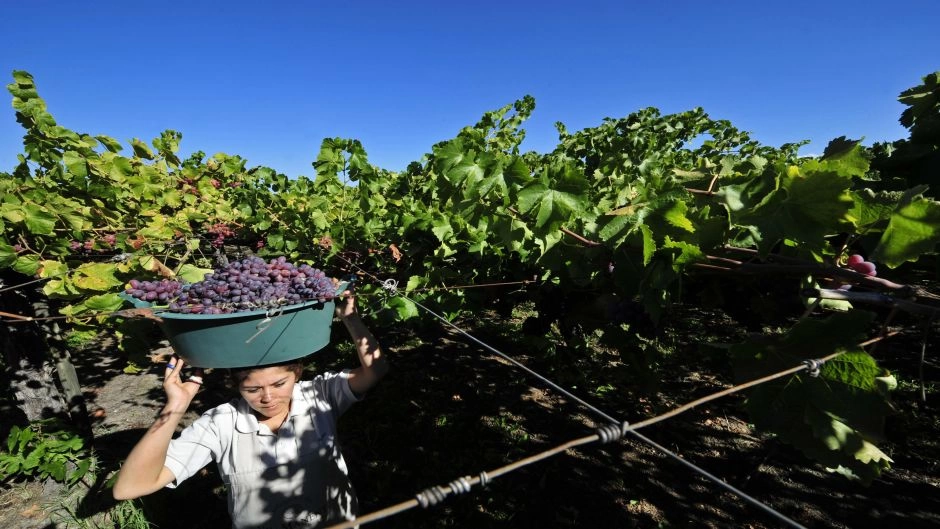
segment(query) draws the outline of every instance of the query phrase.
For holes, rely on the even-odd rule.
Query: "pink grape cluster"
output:
[[[847,266],[854,271],[870,277],[873,277],[877,275],[876,267],[874,263],[866,261],[864,257],[858,254],[851,254],[847,260]],[[842,284],[837,286],[837,289],[846,291],[852,288],[852,284]]]
[[[96,249],[96,242],[99,241],[108,247],[113,247],[117,241],[115,234],[108,234],[98,239],[89,239],[83,242],[72,240],[69,243],[69,248],[73,251],[83,253],[89,253]]]
[[[333,282],[325,273],[306,264],[295,266],[282,256],[269,261],[253,256],[218,267],[197,283],[181,283],[169,280],[151,281],[131,280],[126,292],[133,297],[147,301],[166,301],[170,312],[189,314],[224,314],[290,305],[312,300],[327,301],[336,297]]]
[[[216,248],[221,248],[227,237],[233,237],[236,233],[224,223],[217,223],[208,228],[207,232],[210,234],[215,235],[215,239],[211,241],[212,246]]]
[[[876,265],[872,262],[866,261],[864,257],[858,254],[853,254],[848,257],[847,263],[848,267],[857,272],[870,277],[873,277],[877,275]]]

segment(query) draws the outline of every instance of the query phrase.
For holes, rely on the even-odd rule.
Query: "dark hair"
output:
[[[268,364],[238,368],[229,369],[229,376],[231,381],[237,387],[249,376],[252,371],[274,367],[283,367],[287,370],[295,374],[296,379],[300,380],[304,368],[304,364],[302,360],[289,360],[289,361],[272,364]]]

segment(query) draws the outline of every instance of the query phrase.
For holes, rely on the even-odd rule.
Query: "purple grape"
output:
[[[332,281],[321,271],[306,264],[295,266],[282,256],[269,261],[256,257],[250,257],[218,267],[206,275],[202,281],[190,285],[167,280],[153,281],[132,280],[126,290],[130,295],[143,299],[153,296],[161,301],[167,301],[170,312],[190,313],[219,314],[272,308],[314,300],[325,301],[333,299],[335,295]]]

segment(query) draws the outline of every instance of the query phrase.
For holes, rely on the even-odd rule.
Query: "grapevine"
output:
[[[799,284],[778,281],[773,296],[730,288],[705,275],[720,272],[736,276],[808,277],[807,285],[851,284],[889,292],[896,303],[937,303],[937,299],[893,283],[895,269],[935,253],[940,239],[940,201],[897,168],[906,162],[892,152],[936,156],[937,76],[901,101],[919,107],[901,122],[919,136],[870,149],[845,138],[834,139],[819,158],[798,157],[799,143],[769,148],[699,108],[667,116],[652,107],[572,133],[559,126],[559,144],[549,153],[521,153],[522,124],[535,109],[531,96],[487,114],[452,138],[435,144],[402,173],[371,166],[359,140],[326,137],[315,162],[316,178],[290,178],[267,167],[249,167],[245,158],[219,153],[207,159],[200,152],[181,162],[177,156],[181,134],[166,130],[150,144],[135,139],[129,154],[113,137],[75,132],[57,125],[27,72],[15,72],[10,89],[18,120],[26,129],[21,163],[0,181],[4,209],[0,226],[0,266],[14,274],[45,280],[42,295],[63,301],[62,315],[75,319],[110,312],[126,303],[119,291],[181,314],[223,314],[333,298],[332,282],[319,270],[288,262],[316,257],[328,266],[395,279],[453,319],[499,302],[535,304],[539,329],[559,323],[567,339],[596,335],[623,352],[631,347],[641,329],[655,328],[700,280],[726,312],[746,313],[760,330],[770,317],[755,301],[765,300],[792,317],[781,296],[799,297]],[[872,450],[857,456],[845,431],[868,443],[871,431],[859,417],[884,420],[884,409],[859,404],[835,433],[821,423],[793,438],[805,452],[871,480],[889,461]],[[853,380],[843,370],[824,373],[826,392],[845,385],[865,390],[820,398],[823,413],[839,415],[829,402],[887,402],[887,394],[873,390],[888,378],[864,352],[857,353],[870,368]],[[228,264],[203,277],[186,259],[209,246],[219,256],[236,233],[263,256]],[[536,276],[543,287],[502,297],[424,288],[486,281],[510,281]],[[739,348],[733,361],[758,374],[771,367],[765,339]],[[377,309],[377,320],[388,324],[418,316],[417,304],[396,296]],[[749,407],[756,421],[779,434],[797,427],[759,418],[789,405],[769,397]],[[828,333],[854,338],[868,330],[868,321],[846,306],[853,316]],[[856,252],[841,266],[844,248],[832,244],[848,235]],[[844,344],[831,340],[812,344],[816,357]],[[164,277],[153,281],[130,280],[135,277]]]

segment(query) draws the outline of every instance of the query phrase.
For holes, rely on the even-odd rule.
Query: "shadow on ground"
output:
[[[354,406],[340,421],[341,442],[363,515],[412,498],[418,491],[465,476],[475,476],[594,432],[597,417],[504,360],[457,335],[441,331],[419,335],[387,332],[381,337],[394,369],[364,401]],[[799,453],[752,428],[740,408],[743,395],[727,397],[643,430],[643,434],[804,526],[845,528],[893,526],[912,528],[940,526],[938,423],[934,406],[919,401],[916,384],[905,383],[895,394],[899,412],[892,420],[884,448],[894,460],[893,467],[868,488],[824,471]],[[367,525],[375,528],[696,527],[772,528],[784,526],[770,514],[723,489],[632,436],[611,445],[589,444],[519,469],[427,509],[416,508]],[[477,336],[614,416],[635,422],[729,386],[731,378],[721,354],[688,342],[689,329],[673,329],[673,351],[649,375],[660,382],[630,385],[620,381],[637,378],[628,365],[616,365],[602,358],[548,359],[526,348],[524,337],[494,334]],[[96,449],[105,468],[115,469],[156,416],[163,402],[161,356],[170,353],[163,343],[151,356],[156,360],[140,374],[123,373],[124,360],[112,349],[81,353],[76,360],[92,410],[100,407],[105,413],[96,421]],[[174,490],[163,490],[141,502],[148,519],[159,527],[183,529],[228,526],[224,492],[213,467]],[[883,346],[879,359],[902,380],[915,380],[918,336]],[[208,377],[188,419],[232,397],[220,372]],[[114,505],[106,482],[92,484],[77,506],[78,519],[88,519]],[[314,355],[312,370],[340,369],[354,365],[351,351],[331,346]],[[729,325],[727,320],[700,318],[697,324],[716,329]],[[601,393],[587,381],[615,381]],[[938,370],[927,365],[926,379],[937,380]]]

